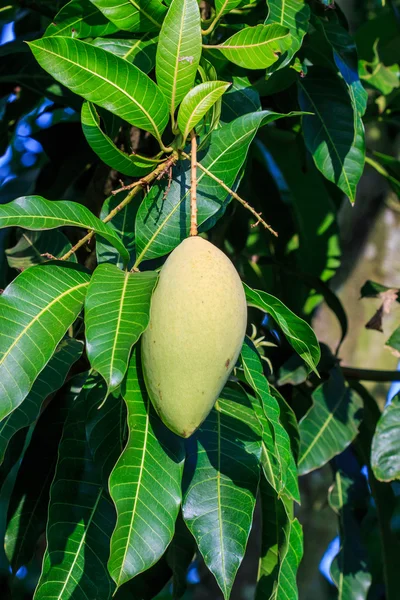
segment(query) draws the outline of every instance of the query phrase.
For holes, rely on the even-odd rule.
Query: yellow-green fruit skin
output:
[[[142,362],[146,387],[154,407],[165,424],[179,436],[188,437],[197,429],[211,411],[237,360],[244,339],[247,321],[247,310],[244,290],[238,274],[228,257],[211,243],[199,237],[190,237],[182,242],[169,256],[162,269],[158,284],[152,299],[149,325],[142,337]]]

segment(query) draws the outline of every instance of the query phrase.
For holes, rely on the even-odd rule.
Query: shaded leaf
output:
[[[81,115],[83,132],[88,143],[92,149],[104,163],[122,174],[132,177],[140,177],[148,173],[157,166],[158,161],[143,157],[135,153],[128,154],[119,149],[110,138],[102,130],[100,126],[100,118],[94,105],[88,102],[83,102]]]
[[[15,247],[5,250],[9,267],[22,270],[34,265],[48,261],[48,254],[56,258],[60,258],[71,249],[72,245],[63,233],[57,230],[50,230],[46,231],[31,231],[23,232]],[[70,262],[78,262],[74,253],[70,258]]]
[[[88,0],[72,0],[64,5],[54,18],[54,20],[47,28],[43,37],[48,36],[64,36],[77,38],[94,37],[113,34],[119,29],[103,16],[101,12]]]
[[[108,569],[118,588],[123,584],[153,565],[161,558],[172,539],[181,500],[181,480],[183,465],[183,442],[163,425],[155,414],[146,391],[141,369],[139,352],[135,346],[130,362],[123,395],[128,409],[128,442],[110,477],[110,493],[115,504],[117,512],[117,523],[111,539],[111,551]]]
[[[131,349],[147,326],[149,321],[150,303],[152,293],[157,281],[157,273],[152,271],[140,273],[122,271],[113,265],[103,263],[97,267],[92,276],[85,300],[85,316],[87,351],[91,366],[102,375],[107,384],[109,392],[115,390],[121,383],[125,375],[128,364]]]
[[[307,77],[298,82],[299,88],[299,101],[301,109],[315,114],[303,116],[303,129],[306,146],[312,155],[317,167],[328,180],[336,184],[349,198],[351,202],[355,202],[356,187],[363,172],[365,159],[365,150],[364,129],[361,119],[356,119],[350,96],[341,80],[329,72],[315,67],[308,70]]]
[[[210,81],[198,85],[188,92],[184,98],[179,109],[177,123],[184,142],[187,138],[191,130],[195,128],[208,111],[218,100],[231,84],[220,81]]]
[[[49,201],[39,196],[25,196],[0,206],[0,228],[15,226],[31,230],[47,230],[65,226],[73,226],[92,230],[103,237],[117,248],[126,261],[129,257],[127,251],[118,235],[107,225],[103,223],[84,206],[76,202],[64,201]]]
[[[202,44],[199,7],[196,0],[173,0],[162,26],[157,47],[156,64],[156,74],[157,82],[165,96],[172,116],[176,108],[193,86],[196,73],[201,56]]]
[[[276,24],[270,25],[263,25],[261,24],[254,27],[247,27],[236,33],[221,44],[216,46],[207,46],[207,48],[216,48],[230,61],[242,67],[250,69],[262,69],[270,66],[278,60],[280,54],[286,51],[291,45],[292,41],[287,28]]]
[[[301,442],[300,449],[300,457],[298,463],[299,474],[302,475],[320,467],[327,463],[330,459],[339,454],[352,442],[357,435],[362,416],[362,405],[358,397],[350,388],[346,387],[343,377],[338,370],[333,370],[328,381],[319,386],[312,394],[314,404],[301,420],[299,426]]]
[[[108,224],[121,238],[130,256],[127,266],[128,270],[132,268],[135,256],[135,247],[134,224],[138,207],[139,197],[137,201],[131,202],[122,208]],[[112,245],[107,243],[100,238],[96,243],[96,253],[98,263],[106,262],[114,264],[120,268],[124,268],[124,262],[119,252]],[[102,207],[100,218],[103,219],[123,200],[127,192],[121,192],[117,194],[109,196],[105,201]]]
[[[69,600],[74,596],[81,598],[96,598],[96,600],[109,600],[113,590],[113,584],[107,572],[106,565],[109,553],[109,543],[111,532],[115,522],[115,512],[113,506],[101,484],[101,478],[92,460],[85,433],[85,421],[87,408],[84,388],[68,417],[59,448],[59,455],[55,476],[51,487],[49,513],[47,529],[47,549],[45,554],[42,573],[34,596],[35,600],[43,600],[52,597],[62,600]]]
[[[113,23],[120,29],[135,32],[141,32],[158,31],[167,12],[167,8],[160,3],[159,0],[130,0],[126,3],[119,0],[91,0],[92,3]]]
[[[248,305],[267,312],[276,322],[280,326],[288,341],[294,349],[311,369],[317,372],[316,370],[320,357],[320,347],[314,332],[308,324],[298,317],[279,300],[271,295],[259,290],[253,290],[244,283],[245,292]]]
[[[383,481],[391,481],[395,479],[400,479],[400,422],[399,418],[400,412],[400,396],[396,395],[391,402],[385,409],[377,424],[376,430],[372,441],[371,454],[371,465],[374,473],[377,479]]]
[[[304,37],[308,30],[310,14],[310,7],[306,4],[304,0],[266,0],[269,7],[269,13],[265,23],[266,25],[275,24],[285,27],[289,30],[291,37],[291,46],[283,53],[278,62],[279,68],[286,66],[301,47]]]
[[[206,565],[213,574],[226,599],[228,598],[237,572],[244,555],[251,527],[259,479],[259,463],[261,451],[260,429],[250,403],[243,391],[238,388],[226,387],[222,393],[214,408],[203,424],[187,441],[187,454],[184,477],[184,487],[183,516],[188,527],[195,538]]]
[[[222,122],[227,123],[245,114],[260,111],[261,109],[261,104],[259,95],[256,89],[251,84],[247,77],[238,77],[234,76],[232,79],[232,84],[228,91],[222,96],[221,119]]]
[[[0,463],[4,458],[5,452],[12,437],[21,429],[30,426],[38,417],[44,401],[53,393],[62,386],[70,368],[80,357],[83,350],[83,346],[82,342],[72,339],[65,339],[59,345],[50,361],[37,378],[23,404],[17,408],[4,419],[0,423]]]
[[[139,69],[125,60],[102,49],[78,40],[60,37],[48,37],[28,43],[38,63],[57,80],[76,93],[117,115],[132,125],[150,132],[159,140],[168,122],[168,112],[166,103],[162,93],[153,81]]]
[[[154,68],[158,38],[149,34],[145,34],[134,39],[128,38],[102,38],[98,37],[92,41],[93,45],[101,48],[132,63],[145,73],[149,73]]]
[[[86,271],[70,263],[47,263],[26,269],[6,288],[0,299],[0,309],[3,325],[0,335],[0,385],[2,389],[0,413],[2,420],[22,403],[30,391],[36,378],[49,361],[66,330],[75,320],[81,310],[90,278]]]
[[[181,512],[176,521],[174,537],[167,551],[166,558],[169,565],[172,571],[173,577],[172,581],[174,598],[181,598],[186,590],[187,586],[187,575],[188,569],[194,557],[196,550],[196,546],[195,541],[192,535],[189,531],[184,521]]]
[[[280,422],[280,407],[275,397],[271,394],[268,382],[264,374],[260,357],[251,342],[246,338],[241,354],[246,381],[256,393],[261,403],[263,414],[256,413],[263,431],[263,442],[262,465],[267,478],[279,494],[283,493],[299,502],[300,498],[297,480],[297,469],[291,449],[290,439],[286,430]],[[273,452],[278,462],[278,480],[277,482],[270,464],[270,442],[271,432],[264,422],[266,418],[272,427],[272,434]]]

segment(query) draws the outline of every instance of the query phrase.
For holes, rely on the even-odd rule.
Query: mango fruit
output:
[[[240,278],[229,258],[216,247],[204,239],[196,236],[185,239],[170,255],[162,268],[158,284],[152,298],[149,326],[142,336],[142,364],[147,391],[158,415],[171,430],[182,437],[189,437],[201,424],[210,412],[236,363],[245,335],[247,320],[246,299]]]

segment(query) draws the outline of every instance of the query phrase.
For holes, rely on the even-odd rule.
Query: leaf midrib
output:
[[[109,376],[110,380],[109,386],[111,383],[113,372],[115,356],[116,349],[122,318],[125,297],[128,283],[130,275],[128,271],[125,271],[124,276],[124,280],[122,289],[121,294],[120,303],[116,326],[115,331],[114,342],[112,348],[110,362],[110,372]]]
[[[206,46],[213,48],[221,49],[221,48],[230,50],[231,49],[239,50],[246,48],[256,48],[261,46],[270,44],[272,42],[288,37],[289,33],[269,39],[254,44],[250,44],[232,45],[226,43],[226,42],[220,45],[210,46]]]

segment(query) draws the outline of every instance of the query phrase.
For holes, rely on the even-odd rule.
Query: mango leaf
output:
[[[167,12],[166,7],[162,5],[159,0],[130,0],[126,3],[119,0],[90,0],[104,15],[108,19],[120,29],[135,32],[143,32],[158,31]]]
[[[22,233],[20,238],[15,246],[6,250],[7,261],[10,267],[16,269],[23,270],[31,266],[45,262],[49,259],[48,254],[56,258],[60,258],[73,247],[68,239],[61,231],[55,230],[49,230],[47,231],[27,231]],[[70,258],[70,262],[78,262],[74,253]]]
[[[306,78],[298,82],[299,90],[299,102],[302,110],[314,113],[314,115],[303,115],[303,131],[306,144],[313,157],[316,166],[328,180],[336,184],[349,198],[353,204],[355,200],[356,188],[363,171],[365,160],[365,150],[364,129],[361,119],[357,118],[349,95],[341,80],[328,71],[314,67],[309,69]]]
[[[58,81],[87,100],[93,102],[134,125],[153,134],[159,141],[168,121],[168,109],[162,93],[153,81],[139,69],[125,60],[102,49],[78,40],[62,37],[48,37],[28,43],[38,63]]]
[[[230,122],[239,117],[248,113],[256,112],[261,110],[260,96],[247,77],[233,76],[232,79],[232,85],[222,98],[221,115],[221,120],[224,124]]]
[[[222,17],[225,14],[229,12],[241,4],[242,0],[215,0],[215,6],[216,12],[215,19]]]
[[[260,428],[247,396],[240,388],[226,387],[223,391],[214,408],[201,427],[187,440],[187,453],[184,476],[184,489],[183,514],[186,524],[195,538],[206,565],[213,574],[226,599],[228,599],[236,574],[244,555],[251,527],[259,480],[259,463],[261,452]]]
[[[9,443],[11,439],[18,431],[31,425],[38,417],[44,401],[58,389],[62,386],[72,365],[78,360],[81,355],[83,350],[83,346],[82,342],[72,339],[66,339],[61,342],[47,365],[39,375],[32,388],[22,405],[15,409],[13,412],[0,422],[0,463],[4,460],[4,456]]]
[[[177,121],[178,127],[182,135],[184,144],[191,130],[195,128],[208,111],[218,100],[231,84],[220,81],[210,81],[199,84],[187,93],[183,100],[179,109]]]
[[[58,447],[66,417],[68,413],[68,401],[71,397],[67,394],[62,394],[57,399],[49,404],[35,425],[32,437],[21,461],[8,509],[7,522],[7,527],[4,541],[6,554],[15,574],[21,566],[28,564],[35,552],[39,537],[46,530],[50,486],[53,478],[56,464]]]
[[[145,34],[137,38],[132,39],[116,38],[104,38],[98,37],[93,40],[92,44],[103,49],[132,63],[142,71],[147,74],[154,68],[158,38],[150,34]]]
[[[329,494],[329,504],[339,517],[340,545],[340,550],[331,566],[331,576],[338,590],[338,597],[342,600],[351,600],[355,597],[360,600],[366,600],[372,581],[371,573],[368,567],[366,553],[360,525],[354,514],[358,506],[353,506],[353,497],[357,492],[359,481],[338,469],[335,478],[335,483]],[[368,497],[368,491],[365,480],[362,475],[358,475],[362,485],[361,491],[363,499]]]
[[[151,296],[157,281],[157,273],[151,271],[140,273],[132,273],[128,271],[122,271],[113,265],[104,263],[97,267],[92,276],[85,300],[85,316],[87,351],[92,368],[101,374],[108,386],[108,393],[114,390],[121,384],[127,369],[131,349],[148,325]]]
[[[83,132],[88,143],[92,149],[104,163],[122,174],[132,177],[140,177],[150,172],[159,162],[136,154],[128,154],[120,150],[114,143],[102,130],[100,126],[100,118],[94,105],[89,102],[83,102],[81,115]]]
[[[304,0],[266,0],[269,7],[269,13],[265,23],[266,25],[275,24],[286,27],[289,31],[292,38],[291,46],[283,53],[278,62],[279,68],[285,67],[301,47],[304,37],[308,30],[310,14],[310,7],[306,4]]]
[[[108,224],[109,227],[113,229],[122,240],[124,245],[129,253],[130,259],[127,264],[128,269],[132,268],[135,256],[135,247],[134,224],[139,204],[139,196],[136,201],[131,202],[122,208]],[[98,263],[107,262],[114,264],[120,268],[124,268],[124,260],[120,253],[113,246],[101,238],[96,241],[96,253]],[[119,192],[118,194],[109,196],[105,201],[100,214],[100,218],[104,219],[112,210],[116,208],[125,197],[128,192]]]
[[[0,415],[3,419],[22,403],[30,391],[36,378],[49,361],[65,332],[77,317],[82,307],[90,278],[84,269],[75,265],[54,262],[32,267],[21,273],[5,290],[0,299],[0,309],[4,327],[0,333],[0,385],[2,389],[0,409]]]
[[[280,54],[286,51],[292,45],[292,40],[288,29],[279,25],[266,25],[260,24],[254,27],[246,27],[235,34],[219,45],[209,45],[205,48],[216,48],[230,61],[242,67],[250,69],[263,69],[269,67],[278,60]]]
[[[317,25],[321,28],[327,40],[332,47],[334,60],[336,65],[348,86],[352,100],[360,116],[364,115],[367,107],[368,95],[361,82],[358,72],[358,58],[356,45],[354,39],[350,34],[340,23],[335,14],[329,21],[322,19],[316,21]]]
[[[358,434],[358,429],[362,419],[362,404],[359,398],[350,388],[346,387],[343,377],[339,370],[333,370],[328,381],[319,386],[312,394],[314,404],[300,421],[299,426],[301,443],[300,448],[300,457],[298,463],[299,474],[303,475],[324,465],[332,458],[345,450]]]
[[[49,201],[39,196],[25,196],[0,206],[0,228],[15,226],[30,230],[47,230],[67,226],[79,227],[92,230],[103,237],[117,248],[125,260],[129,259],[129,255],[120,238],[110,227],[103,223],[81,204],[68,201]]]
[[[400,87],[399,74],[399,64],[385,64],[380,57],[378,49],[379,39],[377,39],[373,45],[373,60],[371,61],[363,60],[359,61],[359,71],[361,79],[369,86],[385,95],[389,95],[393,90]]]
[[[280,421],[285,428],[289,435],[293,455],[297,464],[299,454],[300,444],[300,435],[296,416],[293,410],[276,388],[271,385],[270,387],[270,391],[272,395],[278,402],[280,409]]]
[[[154,184],[139,208],[135,226],[137,246],[136,266],[144,259],[150,259],[165,255],[173,249],[188,236],[190,227],[190,175],[189,164],[178,164],[174,169],[171,182],[166,178],[158,184]],[[238,185],[237,176],[246,158],[249,147],[259,127],[286,116],[294,116],[299,113],[282,114],[269,111],[260,111],[242,116],[212,133],[210,146],[205,156],[200,161],[204,167],[234,191]],[[198,222],[201,225],[225,206],[224,201],[230,199],[225,190],[213,179],[199,169],[197,192]]]
[[[110,493],[117,509],[117,523],[111,539],[111,551],[108,567],[111,576],[116,583],[117,588],[153,565],[161,558],[172,539],[181,500],[181,481],[184,457],[182,440],[169,431],[155,414],[146,391],[142,374],[138,349],[135,346],[130,362],[123,394],[128,410],[128,442],[110,477]]]
[[[279,300],[273,296],[262,291],[257,290],[253,290],[244,283],[245,292],[248,305],[257,308],[266,312],[275,320],[282,330],[288,341],[294,349],[311,369],[317,372],[317,367],[320,357],[320,348],[315,334],[309,325],[304,321],[298,317]]]
[[[196,0],[173,0],[162,26],[159,38],[156,57],[156,74],[157,82],[165,96],[172,116],[176,108],[193,86],[196,73],[199,64],[202,48],[202,44],[199,7]]]
[[[54,18],[54,20],[47,28],[43,37],[48,36],[64,36],[78,38],[95,37],[103,35],[111,35],[119,29],[107,19],[104,16],[89,0],[72,0],[64,5]]]
[[[391,481],[396,479],[400,479],[400,454],[399,450],[400,442],[400,423],[399,419],[400,409],[400,396],[396,395],[391,402],[385,409],[378,422],[372,442],[371,455],[371,465],[376,478],[381,481]]]
[[[280,414],[280,407],[275,397],[271,394],[268,382],[263,372],[261,360],[255,348],[247,338],[243,345],[241,355],[245,377],[247,382],[256,393],[262,407],[262,415],[257,410],[257,414],[263,433],[263,442],[262,463],[265,474],[267,478],[279,494],[283,493],[300,502],[300,497],[297,480],[297,469],[291,449],[291,445],[289,435],[279,420]],[[269,459],[271,440],[270,442],[271,433],[269,428],[264,422],[266,418],[272,427],[272,441],[274,454],[278,462],[278,481],[275,477]]]
[[[45,554],[42,573],[34,596],[34,600],[43,600],[52,597],[62,600],[70,600],[73,595],[85,598],[96,598],[96,600],[109,600],[114,587],[106,569],[111,532],[115,522],[115,513],[113,505],[101,483],[101,477],[93,462],[86,437],[85,420],[88,407],[86,403],[86,392],[84,388],[69,413],[59,448],[58,459],[55,476],[51,487],[49,513],[47,529],[47,549]]]

